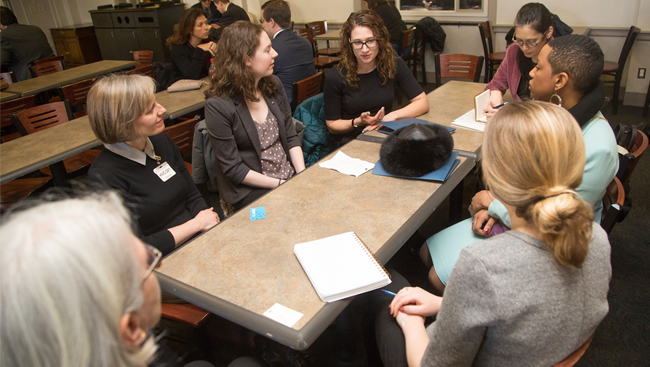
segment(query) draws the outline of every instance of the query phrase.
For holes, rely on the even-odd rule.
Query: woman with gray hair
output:
[[[146,246],[132,234],[127,213],[116,194],[106,194],[47,203],[13,214],[3,219],[0,234],[2,240],[0,262],[1,322],[0,365],[7,367],[14,366],[118,367],[143,366],[151,360],[157,348],[149,332],[159,321],[161,304],[159,283],[153,271],[162,254],[152,246]]]
[[[163,117],[165,108],[156,102],[154,94],[155,82],[151,78],[140,75],[114,75],[99,79],[88,93],[88,115],[92,129],[99,140],[104,143],[105,148],[92,164],[88,174],[89,180],[103,187],[120,191],[137,219],[138,231],[143,241],[156,247],[165,255],[196,234],[211,228],[219,222],[217,214],[208,207],[197,189],[177,147],[170,137],[162,133],[165,127]]]

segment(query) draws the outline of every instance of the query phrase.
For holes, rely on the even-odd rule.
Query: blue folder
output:
[[[458,154],[458,151],[454,151],[442,167],[437,170],[424,175],[420,177],[410,177],[396,176],[387,172],[383,167],[380,160],[376,163],[371,174],[376,175],[404,178],[411,179],[415,179],[433,181],[446,181],[446,180],[460,162],[457,158]]]
[[[386,134],[390,134],[393,131],[398,129],[415,123],[419,123],[425,125],[440,125],[425,120],[414,118],[407,118],[398,120],[385,122],[380,122],[380,125],[384,125],[384,128],[380,128],[376,131]],[[441,125],[447,129],[452,134],[456,129],[452,127]]]

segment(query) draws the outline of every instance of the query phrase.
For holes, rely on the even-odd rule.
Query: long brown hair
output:
[[[201,9],[197,8],[190,8],[185,11],[182,15],[178,24],[174,28],[174,34],[166,40],[166,45],[171,48],[173,44],[174,45],[185,44],[189,39],[195,25],[196,19],[200,16],[206,16],[205,12]]]
[[[586,160],[585,147],[579,125],[567,110],[547,102],[531,101],[508,104],[501,109],[486,126],[482,148],[483,160],[482,165],[485,183],[499,200],[516,208],[516,214],[539,231],[542,240],[562,265],[569,267],[580,267],[588,253],[594,215],[592,207],[583,200],[575,190],[581,184]]]
[[[342,60],[337,67],[342,74],[344,69],[346,71],[345,78],[348,83],[353,87],[358,88],[359,80],[357,73],[358,62],[350,43],[351,32],[356,27],[361,26],[368,27],[376,38],[378,42],[378,53],[376,57],[376,67],[380,75],[382,81],[381,85],[385,85],[389,79],[394,78],[396,71],[395,52],[390,44],[390,37],[387,29],[384,25],[382,18],[375,12],[371,10],[361,10],[361,11],[351,14],[343,26],[341,34],[341,54]]]
[[[253,72],[246,64],[248,58],[252,58],[260,44],[260,37],[263,31],[261,25],[245,21],[238,21],[225,28],[219,42],[214,63],[218,66],[217,71],[209,87],[205,92],[206,98],[213,96],[223,96],[234,97],[238,95],[249,101],[258,101],[255,92],[255,77]],[[273,81],[272,76],[261,78],[257,87],[265,96],[270,96],[278,90]]]

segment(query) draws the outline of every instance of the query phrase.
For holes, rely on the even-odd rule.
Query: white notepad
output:
[[[294,245],[294,252],[319,296],[323,302],[331,302],[367,292],[382,287],[391,283],[389,275],[354,232],[349,232],[309,242]]]
[[[484,113],[484,110],[489,106],[490,100],[490,90],[485,90],[485,91],[475,96],[475,120],[478,122],[487,122],[487,117]]]

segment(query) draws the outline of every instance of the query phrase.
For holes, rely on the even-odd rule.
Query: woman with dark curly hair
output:
[[[402,59],[398,57],[390,44],[390,36],[380,16],[375,11],[364,10],[351,14],[343,26],[341,34],[341,63],[327,74],[324,90],[325,116],[327,125],[331,134],[337,134],[335,140],[344,143],[354,138],[362,132],[377,129],[379,122],[418,116],[428,111],[429,105],[426,95]],[[397,83],[411,102],[400,110],[391,111]]]
[[[210,26],[202,9],[194,8],[190,8],[184,12],[172,36],[167,39],[167,46],[171,48],[172,68],[172,83],[181,79],[191,79],[196,80],[204,78],[208,75],[210,64],[210,60],[214,55],[217,47],[215,42],[202,43],[208,38],[209,34]]]
[[[271,47],[271,41],[260,25],[239,21],[226,28],[219,42],[215,63],[222,66],[215,75],[206,94],[207,101],[205,106],[206,122],[217,163],[217,180],[221,199],[232,205],[238,210],[305,169],[303,155],[291,115],[291,109],[280,81],[273,73],[274,60],[278,53]]]

